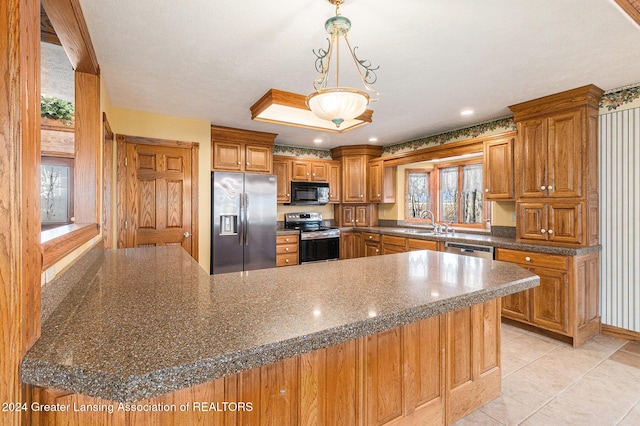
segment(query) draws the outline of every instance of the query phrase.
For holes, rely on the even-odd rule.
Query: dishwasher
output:
[[[494,247],[474,244],[457,243],[449,242],[445,242],[445,252],[453,253],[466,256],[477,257],[494,260]]]

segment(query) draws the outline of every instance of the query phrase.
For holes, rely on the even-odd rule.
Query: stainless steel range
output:
[[[318,212],[303,212],[299,213],[287,213],[285,216],[285,229],[296,229],[300,231],[299,256],[299,263],[304,263],[333,260],[339,259],[339,243],[340,231],[336,228],[326,227],[322,225],[322,214]]]

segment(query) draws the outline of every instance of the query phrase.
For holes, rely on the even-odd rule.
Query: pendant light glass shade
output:
[[[379,97],[379,93],[370,87],[377,79],[375,72],[379,67],[373,67],[369,60],[361,60],[356,56],[355,49],[351,47],[348,38],[348,33],[351,28],[351,21],[347,18],[340,15],[339,7],[345,0],[328,0],[336,6],[336,14],[325,22],[325,29],[330,34],[329,45],[327,49],[320,49],[314,52],[316,56],[316,70],[321,73],[320,77],[314,80],[315,91],[307,96],[306,103],[310,110],[320,119],[331,121],[338,129],[343,122],[357,118],[365,112],[370,101],[376,101]],[[340,86],[340,45],[341,41],[344,42],[353,61],[358,75],[366,90],[373,93],[375,97],[371,98],[367,92],[354,88]],[[330,71],[335,75],[335,86],[329,87]]]
[[[307,103],[312,112],[321,119],[332,121],[338,129],[343,122],[357,117],[364,113],[369,102],[369,96],[364,92],[356,89],[340,87],[335,87],[318,91],[311,94],[307,97]]]

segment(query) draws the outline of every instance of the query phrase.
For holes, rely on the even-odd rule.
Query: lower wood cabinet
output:
[[[403,237],[400,237],[388,235],[382,235],[382,254],[386,254],[403,253],[407,251],[406,247],[407,239]]]
[[[359,233],[349,232],[341,232],[340,237],[340,260],[349,259],[360,257],[360,237]]]
[[[407,251],[428,250],[436,251],[440,251],[440,243],[437,241],[424,240],[413,238],[407,238],[407,242],[406,247],[407,247]]]
[[[497,248],[496,253],[496,260],[512,262],[540,276],[540,286],[518,293],[506,296],[502,300],[502,315],[507,318],[548,331],[566,336],[571,340],[574,346],[579,346],[593,336],[599,333],[600,324],[599,309],[599,252],[569,256],[505,249]]]
[[[291,234],[293,235],[280,235],[276,237],[276,267],[297,265],[299,263],[298,256],[299,235]]]
[[[364,257],[382,255],[381,251],[380,234],[370,233],[362,233],[362,241],[363,255]]]
[[[496,299],[332,346],[135,403],[134,405],[177,407],[160,412],[116,410],[119,403],[62,391],[35,387],[30,389],[32,401],[38,404],[113,407],[113,413],[104,410],[83,412],[37,411],[32,412],[31,425],[63,424],[68,425],[104,424],[135,425],[147,424],[232,425],[440,425],[453,423],[500,395],[501,380],[500,359],[500,300]],[[234,405],[229,409],[222,409],[223,402]]]

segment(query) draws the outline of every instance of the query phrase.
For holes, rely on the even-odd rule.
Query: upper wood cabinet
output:
[[[595,86],[590,85],[512,106],[517,126],[517,137],[514,150],[515,168],[515,186],[516,208],[518,216],[516,227],[518,240],[542,240],[563,244],[592,246],[598,244],[598,161],[597,146],[599,101],[604,91]]]
[[[515,131],[512,135],[503,135],[497,139],[491,139],[484,142],[484,151],[483,174],[485,182],[484,192],[487,200],[514,200],[514,177],[513,148],[515,137]]]
[[[276,134],[236,129],[218,126],[211,126],[212,154],[212,170],[260,173],[272,173],[272,154],[273,146]]]
[[[342,227],[362,227],[377,226],[378,222],[378,204],[340,204],[335,206],[334,216],[337,226]]]
[[[290,159],[275,157],[273,159],[273,172],[276,176],[277,188],[277,203],[289,203],[291,200],[290,192],[291,172],[292,163]]]
[[[330,192],[329,199],[330,203],[339,203],[341,200],[341,166],[339,161],[332,161],[328,163],[328,179]]]
[[[331,152],[333,158],[341,162],[342,172],[342,188],[341,201],[345,203],[365,203],[369,202],[367,189],[368,179],[367,180],[369,160],[380,156],[382,148],[378,146],[366,145],[355,145],[351,146],[345,146],[332,149]]]
[[[384,161],[380,158],[376,158],[368,162],[368,182],[367,186],[368,192],[368,202],[395,203],[396,197],[397,167],[384,166]]]
[[[298,158],[290,156],[273,156],[273,172],[277,177],[277,199],[278,203],[288,203],[291,201],[290,192],[291,181],[305,181],[328,182],[330,191],[329,198],[329,203],[336,203],[340,202],[340,184],[341,180],[340,169],[340,162],[328,160]]]
[[[328,166],[327,162],[316,161],[300,159],[292,161],[292,180],[297,181],[305,181],[328,182]]]

